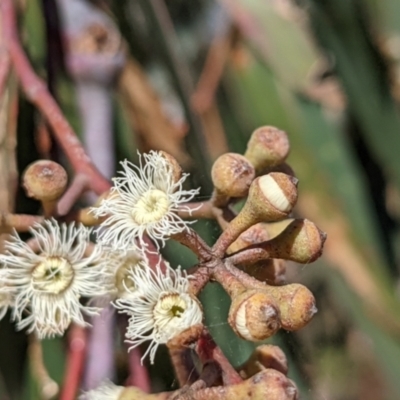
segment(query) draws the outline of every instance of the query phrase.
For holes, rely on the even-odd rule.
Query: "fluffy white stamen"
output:
[[[13,307],[13,317],[17,320],[19,329],[28,328],[28,332],[35,331],[39,338],[57,335],[62,335],[72,321],[80,325],[86,325],[82,314],[94,315],[98,313],[98,308],[82,305],[80,301],[81,296],[90,297],[99,296],[105,294],[109,291],[107,284],[109,280],[106,268],[108,261],[100,247],[95,246],[89,251],[89,238],[91,230],[81,225],[77,226],[63,224],[59,225],[55,220],[46,220],[43,225],[37,224],[30,230],[37,248],[37,253],[15,233],[11,240],[5,242],[6,254],[0,256],[0,260],[7,268],[7,284],[16,292]]]
[[[126,160],[121,163],[123,169],[119,177],[113,178],[114,185],[109,197],[103,200],[98,208],[92,208],[92,212],[98,217],[108,216],[97,231],[98,241],[104,246],[110,247],[116,250],[138,249],[137,240],[139,241],[140,247],[144,246],[143,237],[145,233],[156,242],[157,246],[163,246],[165,242],[171,235],[184,231],[190,222],[185,221],[177,215],[177,210],[184,209],[191,212],[184,204],[193,199],[199,190],[183,190],[183,184],[188,175],[184,173],[179,181],[175,181],[173,167],[161,153],[152,151],[139,157],[140,163],[138,167]]]
[[[143,360],[148,353],[152,364],[159,344],[164,344],[177,335],[192,326],[201,323],[203,316],[201,306],[197,299],[188,293],[189,281],[184,272],[179,269],[174,270],[168,266],[164,274],[158,266],[155,272],[149,268],[133,270],[130,275],[137,289],[135,297],[117,300],[115,306],[130,316],[129,324],[126,334],[127,342],[132,344],[133,348],[148,340],[152,341],[142,359]]]

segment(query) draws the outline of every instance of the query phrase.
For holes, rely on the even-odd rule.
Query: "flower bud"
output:
[[[248,400],[257,399],[280,400],[298,400],[298,391],[295,384],[283,374],[276,370],[272,369],[265,369],[245,381],[241,384],[231,386],[233,390],[241,385],[243,390],[230,393],[230,396],[220,397],[222,399],[239,399]]]
[[[182,174],[183,172],[181,167],[177,160],[173,156],[168,153],[164,151],[158,151],[161,155],[167,162],[170,166],[172,171],[174,183],[177,183],[182,178]]]
[[[211,174],[212,180],[217,193],[215,194],[229,197],[243,197],[247,195],[250,186],[255,176],[255,172],[253,167],[249,161],[242,155],[234,153],[227,153],[220,156],[214,163],[212,167]]]
[[[295,283],[280,287],[270,287],[269,292],[275,300],[279,306],[281,324],[283,329],[290,331],[295,331],[300,329],[306,325],[310,321],[317,311],[315,303],[315,298],[308,288],[300,284]]]
[[[240,234],[252,226],[259,222],[265,222],[276,221],[287,217],[290,213],[297,200],[297,179],[281,173],[271,173],[255,179],[251,184],[248,197],[246,202],[239,214],[232,220],[214,245],[213,249],[215,256],[219,257],[223,255],[228,247],[238,238]],[[284,257],[275,257],[279,259]]]
[[[244,155],[253,165],[256,170],[259,171],[265,168],[281,164],[286,158],[289,152],[290,147],[288,138],[286,133],[283,131],[271,126],[264,126],[255,130],[252,134],[247,146],[247,149]]]
[[[274,298],[265,291],[257,290],[246,290],[245,292],[233,298],[229,313],[228,320],[229,323],[236,334],[246,340],[253,341],[260,341],[268,338],[276,333],[280,327],[279,312]]]
[[[230,246],[227,250],[227,254],[231,254],[241,250],[251,245],[263,242],[269,240],[270,238],[267,228],[267,224],[263,223],[259,223],[252,226],[241,234]]]
[[[58,163],[48,160],[38,160],[27,167],[23,174],[23,185],[29,197],[32,197],[38,200],[47,202],[57,200],[63,193],[66,187],[68,178],[65,169]]]
[[[244,207],[250,207],[252,215],[253,214],[258,216],[258,222],[266,222],[279,220],[288,216],[297,201],[297,179],[288,175],[281,173],[271,173],[255,179],[250,187],[248,199]]]
[[[279,258],[294,261],[300,263],[309,263],[315,260],[321,256],[324,243],[326,239],[326,234],[320,230],[318,228],[315,224],[308,220],[296,219],[291,222],[280,234],[271,240],[263,244],[262,248],[266,250],[271,258]]]
[[[287,375],[288,371],[288,366],[286,357],[283,351],[277,346],[268,344],[264,344],[257,347],[252,354],[245,364],[241,368],[241,375],[244,375],[246,377],[250,377],[263,370],[267,368],[275,369],[285,375]]]

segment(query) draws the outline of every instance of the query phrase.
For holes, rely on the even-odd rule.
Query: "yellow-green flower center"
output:
[[[169,207],[169,201],[168,197],[166,193],[160,190],[156,189],[152,189],[143,194],[143,195],[137,202],[134,206],[131,213],[133,219],[138,225],[146,224],[159,221],[167,214]]]
[[[161,297],[154,307],[153,314],[156,320],[162,319],[165,323],[174,318],[180,318],[185,311],[187,307],[186,301],[177,293],[171,293],[165,295]]]
[[[121,296],[128,291],[133,292],[136,288],[134,281],[129,277],[129,273],[132,268],[140,267],[139,265],[131,262],[126,262],[117,269],[115,276],[115,286],[118,292],[118,295]]]
[[[74,277],[74,271],[70,263],[66,259],[59,257],[47,257],[46,259],[36,266],[32,272],[32,284],[35,289],[50,294],[59,294],[69,287]]]

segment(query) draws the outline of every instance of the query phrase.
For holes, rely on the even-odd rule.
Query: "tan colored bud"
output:
[[[274,298],[265,291],[257,290],[246,290],[245,292],[233,298],[229,313],[228,320],[229,323],[236,334],[246,340],[253,341],[260,341],[268,338],[275,334],[280,329],[280,320],[278,308]]]
[[[273,369],[266,369],[239,384],[230,386],[229,391],[225,397],[223,391],[217,399],[225,400],[232,399],[253,400],[257,399],[280,400],[298,400],[298,391],[296,385],[282,373]]]
[[[286,357],[283,351],[277,346],[268,344],[264,344],[257,347],[251,356],[241,368],[241,375],[244,375],[246,377],[250,377],[263,370],[267,368],[275,369],[285,375],[287,375],[288,371],[288,366]]]
[[[68,178],[65,169],[58,163],[48,160],[38,160],[27,167],[23,174],[23,185],[27,193],[27,195],[41,201],[53,201],[58,199],[63,193],[67,185]]]
[[[283,329],[290,331],[295,331],[304,327],[312,318],[316,314],[317,310],[314,297],[310,290],[303,285],[295,283],[280,287],[270,287],[269,292],[279,305],[281,325]]]
[[[319,229],[315,224],[308,220],[304,219],[296,219],[291,222],[279,235],[267,242],[262,247],[269,252],[269,257],[290,260],[300,263],[309,263],[315,260],[321,256],[324,243],[326,239],[326,234]]]
[[[211,174],[212,180],[218,196],[221,195],[228,197],[243,197],[247,195],[250,186],[255,176],[255,170],[249,161],[242,155],[234,153],[227,153],[220,156],[214,163],[212,167]]]
[[[297,200],[297,179],[281,173],[271,173],[255,179],[250,186],[248,198],[240,213],[232,220],[216,242],[213,248],[216,256],[222,256],[228,247],[246,230],[257,223],[275,221],[286,218],[289,215]],[[279,259],[284,257],[275,257]]]
[[[231,254],[241,250],[251,245],[263,242],[269,240],[270,238],[268,231],[267,224],[263,223],[259,223],[252,226],[241,234],[230,246],[227,250],[227,254]]]
[[[297,200],[297,179],[286,174],[274,172],[255,179],[252,184],[249,191],[249,196],[245,206],[250,207],[253,214],[257,215],[258,219],[258,222],[266,222],[279,220],[288,216],[292,210]]]
[[[255,130],[252,134],[247,146],[247,149],[244,155],[253,165],[257,171],[283,163],[289,153],[290,147],[288,138],[286,133],[283,131],[271,126],[264,126]]]
[[[182,175],[183,172],[181,167],[177,160],[171,155],[168,153],[164,151],[159,151],[159,152],[162,156],[167,161],[171,168],[173,172],[174,183],[175,182],[176,183],[181,179]]]

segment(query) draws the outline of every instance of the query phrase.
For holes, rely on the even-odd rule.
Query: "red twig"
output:
[[[197,343],[196,350],[201,360],[204,364],[208,361],[212,360],[216,361],[219,365],[221,369],[223,381],[224,385],[231,385],[242,382],[242,379],[236,370],[232,366],[207,330],[204,330],[202,335],[199,339]]]
[[[8,54],[4,51],[0,51],[0,96],[2,96],[4,92],[5,87],[10,69],[10,59]]]
[[[24,90],[27,96],[32,102],[41,112],[51,127],[56,138],[69,160],[76,173],[79,172],[86,174],[90,177],[90,183],[92,190],[99,194],[104,192],[109,189],[110,185],[109,181],[101,175],[88,157],[71,126],[63,115],[61,110],[49,92],[43,80],[38,77],[32,68],[20,44],[17,33],[16,22],[12,0],[3,0],[0,5],[3,16],[3,30],[6,41],[13,66]]]
[[[64,383],[60,395],[59,400],[75,400],[82,375],[87,347],[87,338],[85,329],[76,325],[73,325],[69,333],[69,348]]]
[[[136,347],[130,351],[128,355],[129,365],[130,374],[126,383],[127,385],[131,385],[136,387],[147,393],[150,393],[151,387],[149,375],[147,369],[141,363],[141,353],[140,348]]]

